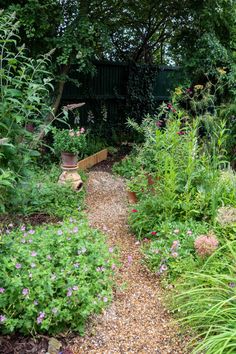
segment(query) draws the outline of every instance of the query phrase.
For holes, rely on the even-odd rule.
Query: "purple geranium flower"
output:
[[[68,288],[67,295],[67,297],[70,297],[72,294],[72,288]]]
[[[17,263],[15,266],[16,269],[19,269],[23,266],[19,263]]]
[[[110,247],[109,250],[110,253],[112,253],[114,249],[112,248],[114,247]]]
[[[33,251],[32,251],[31,255],[32,257],[36,257],[37,256],[37,252]]]
[[[73,232],[76,233],[78,232],[78,227],[74,227]]]
[[[1,287],[0,288],[0,293],[4,293],[5,292],[5,288]]]
[[[234,282],[230,282],[229,285],[230,288],[234,288],[236,285],[236,283]]]
[[[25,231],[25,225],[22,225],[20,229],[22,230],[20,231]]]
[[[0,323],[3,323],[6,319],[7,318],[3,315],[0,315]]]
[[[29,289],[27,288],[25,288],[22,290],[22,294],[25,296],[27,296],[29,293]]]
[[[73,289],[75,291],[79,290],[78,289],[78,286],[73,286],[72,290]]]
[[[60,235],[64,234],[63,233],[63,231],[62,230],[58,230],[57,234]]]
[[[38,317],[37,318],[37,324],[43,323],[42,322],[45,316],[45,313],[44,312],[40,312]]]
[[[36,232],[34,231],[36,230],[30,229],[28,233],[32,235]]]
[[[109,300],[108,299],[107,297],[104,297],[103,300],[105,303]]]

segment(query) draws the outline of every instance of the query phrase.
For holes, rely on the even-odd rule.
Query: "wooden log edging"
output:
[[[108,151],[107,149],[104,149],[100,151],[78,162],[78,166],[77,164],[78,169],[83,170],[85,170],[101,162],[102,161],[107,159]]]

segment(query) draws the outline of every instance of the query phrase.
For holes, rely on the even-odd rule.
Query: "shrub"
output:
[[[35,59],[27,57],[25,47],[19,45],[19,24],[16,20],[15,14],[11,14],[0,10],[0,50],[1,54],[0,59],[0,79],[1,85],[0,108],[0,168],[11,173],[11,178],[18,179],[25,174],[30,165],[39,154],[37,148],[39,140],[37,132],[42,130],[44,119],[50,111],[49,104],[49,97],[52,87],[51,83],[52,79],[52,75],[46,70],[50,60],[46,56]],[[4,210],[5,201],[7,201],[9,196],[7,194],[6,198],[1,198],[1,209]],[[2,184],[1,190],[5,187],[7,191],[8,185]],[[8,143],[1,143],[6,140]],[[47,128],[45,123],[44,129]]]
[[[0,324],[2,333],[20,332],[24,334],[43,333],[58,333],[67,329],[83,333],[85,321],[90,314],[98,312],[110,301],[112,293],[113,255],[108,249],[103,236],[99,231],[90,229],[81,214],[77,218],[70,219],[58,225],[39,227],[35,229],[26,229],[23,224],[19,230],[4,235],[1,247],[0,294]]]

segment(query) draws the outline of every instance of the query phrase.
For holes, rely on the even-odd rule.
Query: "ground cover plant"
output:
[[[78,214],[76,218],[70,218],[56,225],[44,226],[33,228],[23,225],[17,230],[9,232],[2,237],[1,248],[0,295],[0,323],[2,333],[20,332],[24,334],[45,333],[57,333],[69,329],[83,333],[85,321],[90,314],[101,310],[112,297],[112,277],[114,266],[113,249],[108,250],[103,235],[98,231],[90,229],[82,214]]]
[[[83,210],[84,204],[85,191],[81,190],[78,194],[72,189],[70,184],[62,185],[58,184],[57,182],[61,173],[59,166],[53,165],[38,169],[35,165],[35,168],[28,171],[27,178],[18,183],[18,187],[14,194],[14,195],[6,205],[6,211],[9,211],[24,215],[28,215],[41,212],[60,218],[76,215],[79,210]],[[83,180],[86,181],[86,175],[80,170],[80,174]]]

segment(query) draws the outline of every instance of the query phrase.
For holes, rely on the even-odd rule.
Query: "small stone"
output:
[[[48,345],[48,353],[51,354],[58,354],[58,352],[62,345],[61,342],[60,342],[55,338],[50,338]]]

